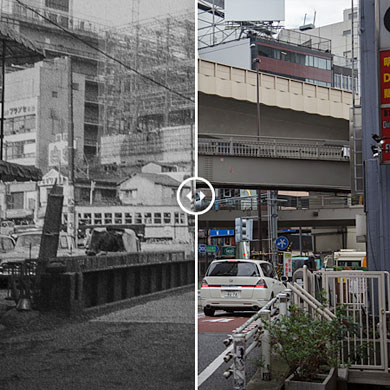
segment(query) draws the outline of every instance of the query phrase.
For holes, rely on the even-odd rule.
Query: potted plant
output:
[[[301,308],[291,305],[289,315],[284,317],[278,322],[270,322],[264,325],[270,332],[271,340],[276,347],[279,355],[287,364],[289,368],[289,376],[285,382],[285,390],[317,389],[337,389],[337,369],[339,365],[339,354],[342,343],[348,333],[354,333],[357,327],[346,317],[345,312],[342,308],[338,308],[335,319],[329,320],[320,317],[313,318]]]

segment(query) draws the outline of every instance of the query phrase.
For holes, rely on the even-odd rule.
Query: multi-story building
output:
[[[54,157],[52,149],[50,152],[50,144],[65,139],[68,133],[69,123],[69,74],[66,60],[58,58],[37,63],[32,67],[6,74],[5,125],[4,129],[5,159],[10,162],[27,165],[34,165],[46,173]],[[83,152],[85,134],[83,128],[85,113],[85,76],[74,72],[73,77],[73,111],[74,137],[76,141],[76,161],[82,162],[84,157]],[[60,160],[57,165],[62,165]]]

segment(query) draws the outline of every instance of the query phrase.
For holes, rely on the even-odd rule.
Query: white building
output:
[[[45,174],[48,170],[49,160],[56,161],[53,155],[53,149],[49,144],[65,140],[68,132],[69,104],[68,72],[65,59],[59,59],[37,62],[33,67],[6,74],[5,102],[4,151],[5,161],[26,165],[33,165],[40,168]],[[74,131],[77,148],[75,160],[83,160],[84,135],[84,100],[85,78],[82,74],[73,73],[73,113]]]

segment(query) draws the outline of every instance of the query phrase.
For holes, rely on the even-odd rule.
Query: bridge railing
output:
[[[202,155],[215,155],[241,157],[268,158],[284,158],[293,159],[324,160],[349,161],[349,146],[338,143],[334,144],[327,144],[322,140],[297,139],[293,141],[291,139],[264,137],[253,137],[253,139],[244,139],[240,137],[211,138],[200,137],[198,140],[198,152]]]

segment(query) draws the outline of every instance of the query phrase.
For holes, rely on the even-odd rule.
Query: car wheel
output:
[[[211,308],[206,308],[206,307],[202,310],[204,310],[204,314],[207,316],[213,317],[215,313],[215,309]]]

